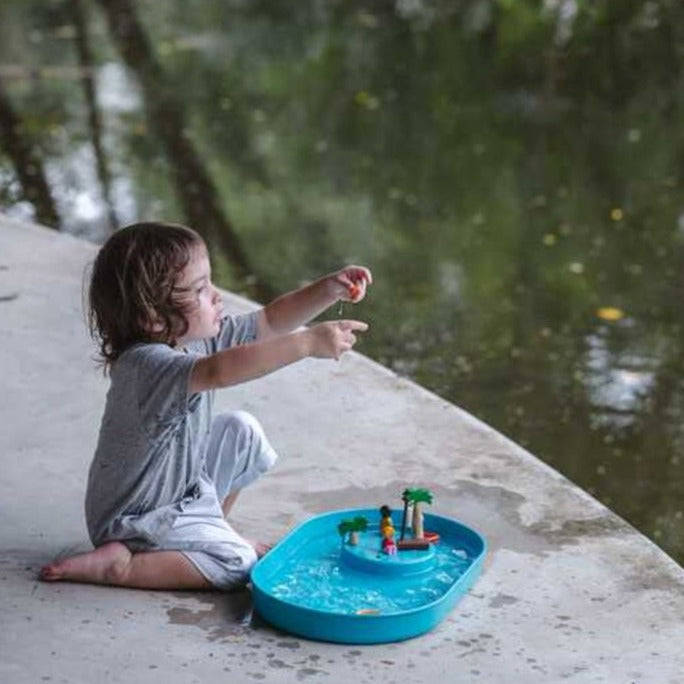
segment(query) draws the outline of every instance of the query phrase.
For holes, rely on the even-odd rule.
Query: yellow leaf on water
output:
[[[623,318],[625,314],[624,311],[616,307],[601,307],[596,312],[597,317],[603,320],[610,321],[617,321]]]
[[[624,218],[624,213],[622,209],[618,207],[616,207],[611,210],[610,215],[611,219],[616,222],[620,221]]]
[[[372,110],[378,109],[380,105],[379,99],[366,91],[358,91],[354,97],[354,101],[359,105],[367,109]]]

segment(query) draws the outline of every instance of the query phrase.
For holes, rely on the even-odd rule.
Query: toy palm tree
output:
[[[408,510],[411,494],[413,490],[406,488],[402,493],[402,500],[404,504],[403,510],[401,530],[400,533],[400,540],[404,541],[407,524],[407,520]]]
[[[349,543],[352,545],[358,545],[358,533],[366,530],[367,528],[368,522],[366,518],[362,516],[356,516],[351,522],[352,527],[350,531],[350,538]]]
[[[422,505],[424,503],[431,504],[433,499],[432,494],[428,489],[417,489],[410,490],[410,499],[413,504],[413,527],[414,537],[417,539],[423,539],[424,537],[423,516]]]
[[[344,542],[346,535],[351,533],[352,527],[352,522],[348,520],[344,520],[339,523],[337,527],[338,531]]]
[[[358,516],[351,520],[344,520],[339,523],[337,528],[339,533],[343,538],[347,535],[349,535],[347,541],[351,545],[357,545],[359,540],[358,533],[366,530],[367,528],[368,522],[366,518],[362,516]]]

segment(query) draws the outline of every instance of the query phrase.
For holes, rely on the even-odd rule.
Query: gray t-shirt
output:
[[[198,483],[203,467],[212,416],[213,391],[189,394],[188,387],[192,368],[198,358],[235,345],[251,342],[256,338],[256,313],[225,317],[217,337],[191,344],[185,352],[163,344],[137,344],[126,350],[112,366],[110,388],[108,393],[96,451],[90,467],[85,506],[89,534],[95,547],[109,540],[124,540],[133,548],[154,548],[182,511],[185,502],[197,496]]]

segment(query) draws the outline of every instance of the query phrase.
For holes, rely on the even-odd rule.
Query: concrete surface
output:
[[[304,518],[325,510],[395,501],[406,484],[429,486],[435,493],[434,511],[460,519],[485,535],[491,548],[482,576],[452,614],[431,633],[407,642],[377,646],[347,646],[304,641],[276,631],[252,614],[249,594],[158,592],[36,581],[37,568],[57,554],[88,548],[83,512],[84,481],[95,442],[107,383],[91,362],[93,350],[84,326],[81,302],[83,273],[96,248],[72,237],[0,218],[0,452],[3,466],[0,485],[0,681],[15,684],[43,682],[167,684],[216,681],[247,682],[392,682],[419,681],[684,683],[684,571],[632,527],[534,457],[461,410],[357,354],[346,355],[340,363],[309,360],[263,379],[220,393],[217,407],[243,407],[258,415],[282,457],[275,471],[252,488],[237,505],[235,523],[247,535],[273,540]],[[229,296],[229,305],[237,311],[250,304]]]

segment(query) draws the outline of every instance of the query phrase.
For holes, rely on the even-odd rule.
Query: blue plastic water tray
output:
[[[286,536],[254,566],[252,577],[254,608],[266,621],[283,630],[309,639],[354,644],[381,643],[404,640],[429,631],[446,616],[479,575],[486,551],[486,542],[477,532],[452,519],[427,513],[425,517],[425,530],[439,535],[440,541],[424,550],[401,550],[395,555],[382,554],[378,509],[348,509],[319,515],[301,524]],[[368,530],[361,532],[358,545],[353,546],[339,536],[337,527],[340,522],[362,515],[369,521]],[[401,525],[401,510],[391,513],[398,539]]]

